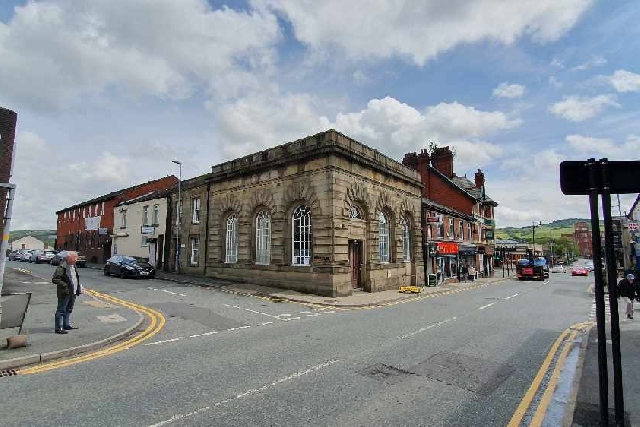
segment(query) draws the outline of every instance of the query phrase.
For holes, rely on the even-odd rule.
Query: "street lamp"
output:
[[[535,228],[543,224],[542,223],[540,220],[537,225],[534,220],[533,222],[532,220],[532,245],[533,243],[532,254],[535,259]]]
[[[182,163],[176,159],[171,161],[179,166],[179,172],[178,195],[177,209],[176,222],[176,243],[175,266],[175,272],[178,273],[179,271],[180,247],[181,209],[181,191],[182,169]]]

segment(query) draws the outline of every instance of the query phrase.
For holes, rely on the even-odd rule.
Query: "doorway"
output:
[[[362,241],[358,240],[349,240],[348,245],[349,257],[349,261],[351,269],[351,283],[353,289],[362,288],[361,281],[362,252]]]

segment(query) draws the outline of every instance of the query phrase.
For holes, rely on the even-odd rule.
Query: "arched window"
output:
[[[292,217],[292,264],[294,265],[305,266],[310,265],[310,261],[312,253],[312,233],[310,209],[309,207],[303,205],[297,207],[294,211]]]
[[[357,205],[352,205],[349,212],[349,218],[354,219],[362,219],[362,213],[360,209]]]
[[[256,217],[256,263],[259,264],[266,265],[270,264],[270,254],[271,232],[271,220],[269,212],[265,211],[260,211]]]
[[[410,262],[411,260],[410,228],[409,223],[410,222],[403,218],[402,225],[402,236],[403,258],[403,262]]]
[[[380,262],[389,262],[389,226],[388,221],[384,213],[380,211],[379,218],[379,250]]]
[[[237,263],[238,245],[238,219],[236,215],[232,215],[227,218],[226,235],[226,252],[225,263]]]

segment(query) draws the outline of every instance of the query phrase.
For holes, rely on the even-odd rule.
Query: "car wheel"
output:
[[[108,268],[109,267],[105,266],[103,271],[104,275],[104,276],[108,276],[110,275],[108,269]]]
[[[118,276],[119,278],[124,279],[126,278],[126,275],[124,269],[121,268]]]

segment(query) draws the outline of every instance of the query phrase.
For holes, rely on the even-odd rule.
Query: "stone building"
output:
[[[424,283],[420,214],[422,186],[418,173],[333,129],[321,133],[214,166],[211,173],[183,182],[181,223],[172,232],[180,231],[180,271],[225,279],[238,280],[330,296],[345,296],[357,289],[372,292],[396,288],[402,283]],[[172,215],[177,212],[177,193],[172,193]],[[169,252],[175,254],[177,240],[173,236]],[[175,224],[175,217],[168,220]]]

